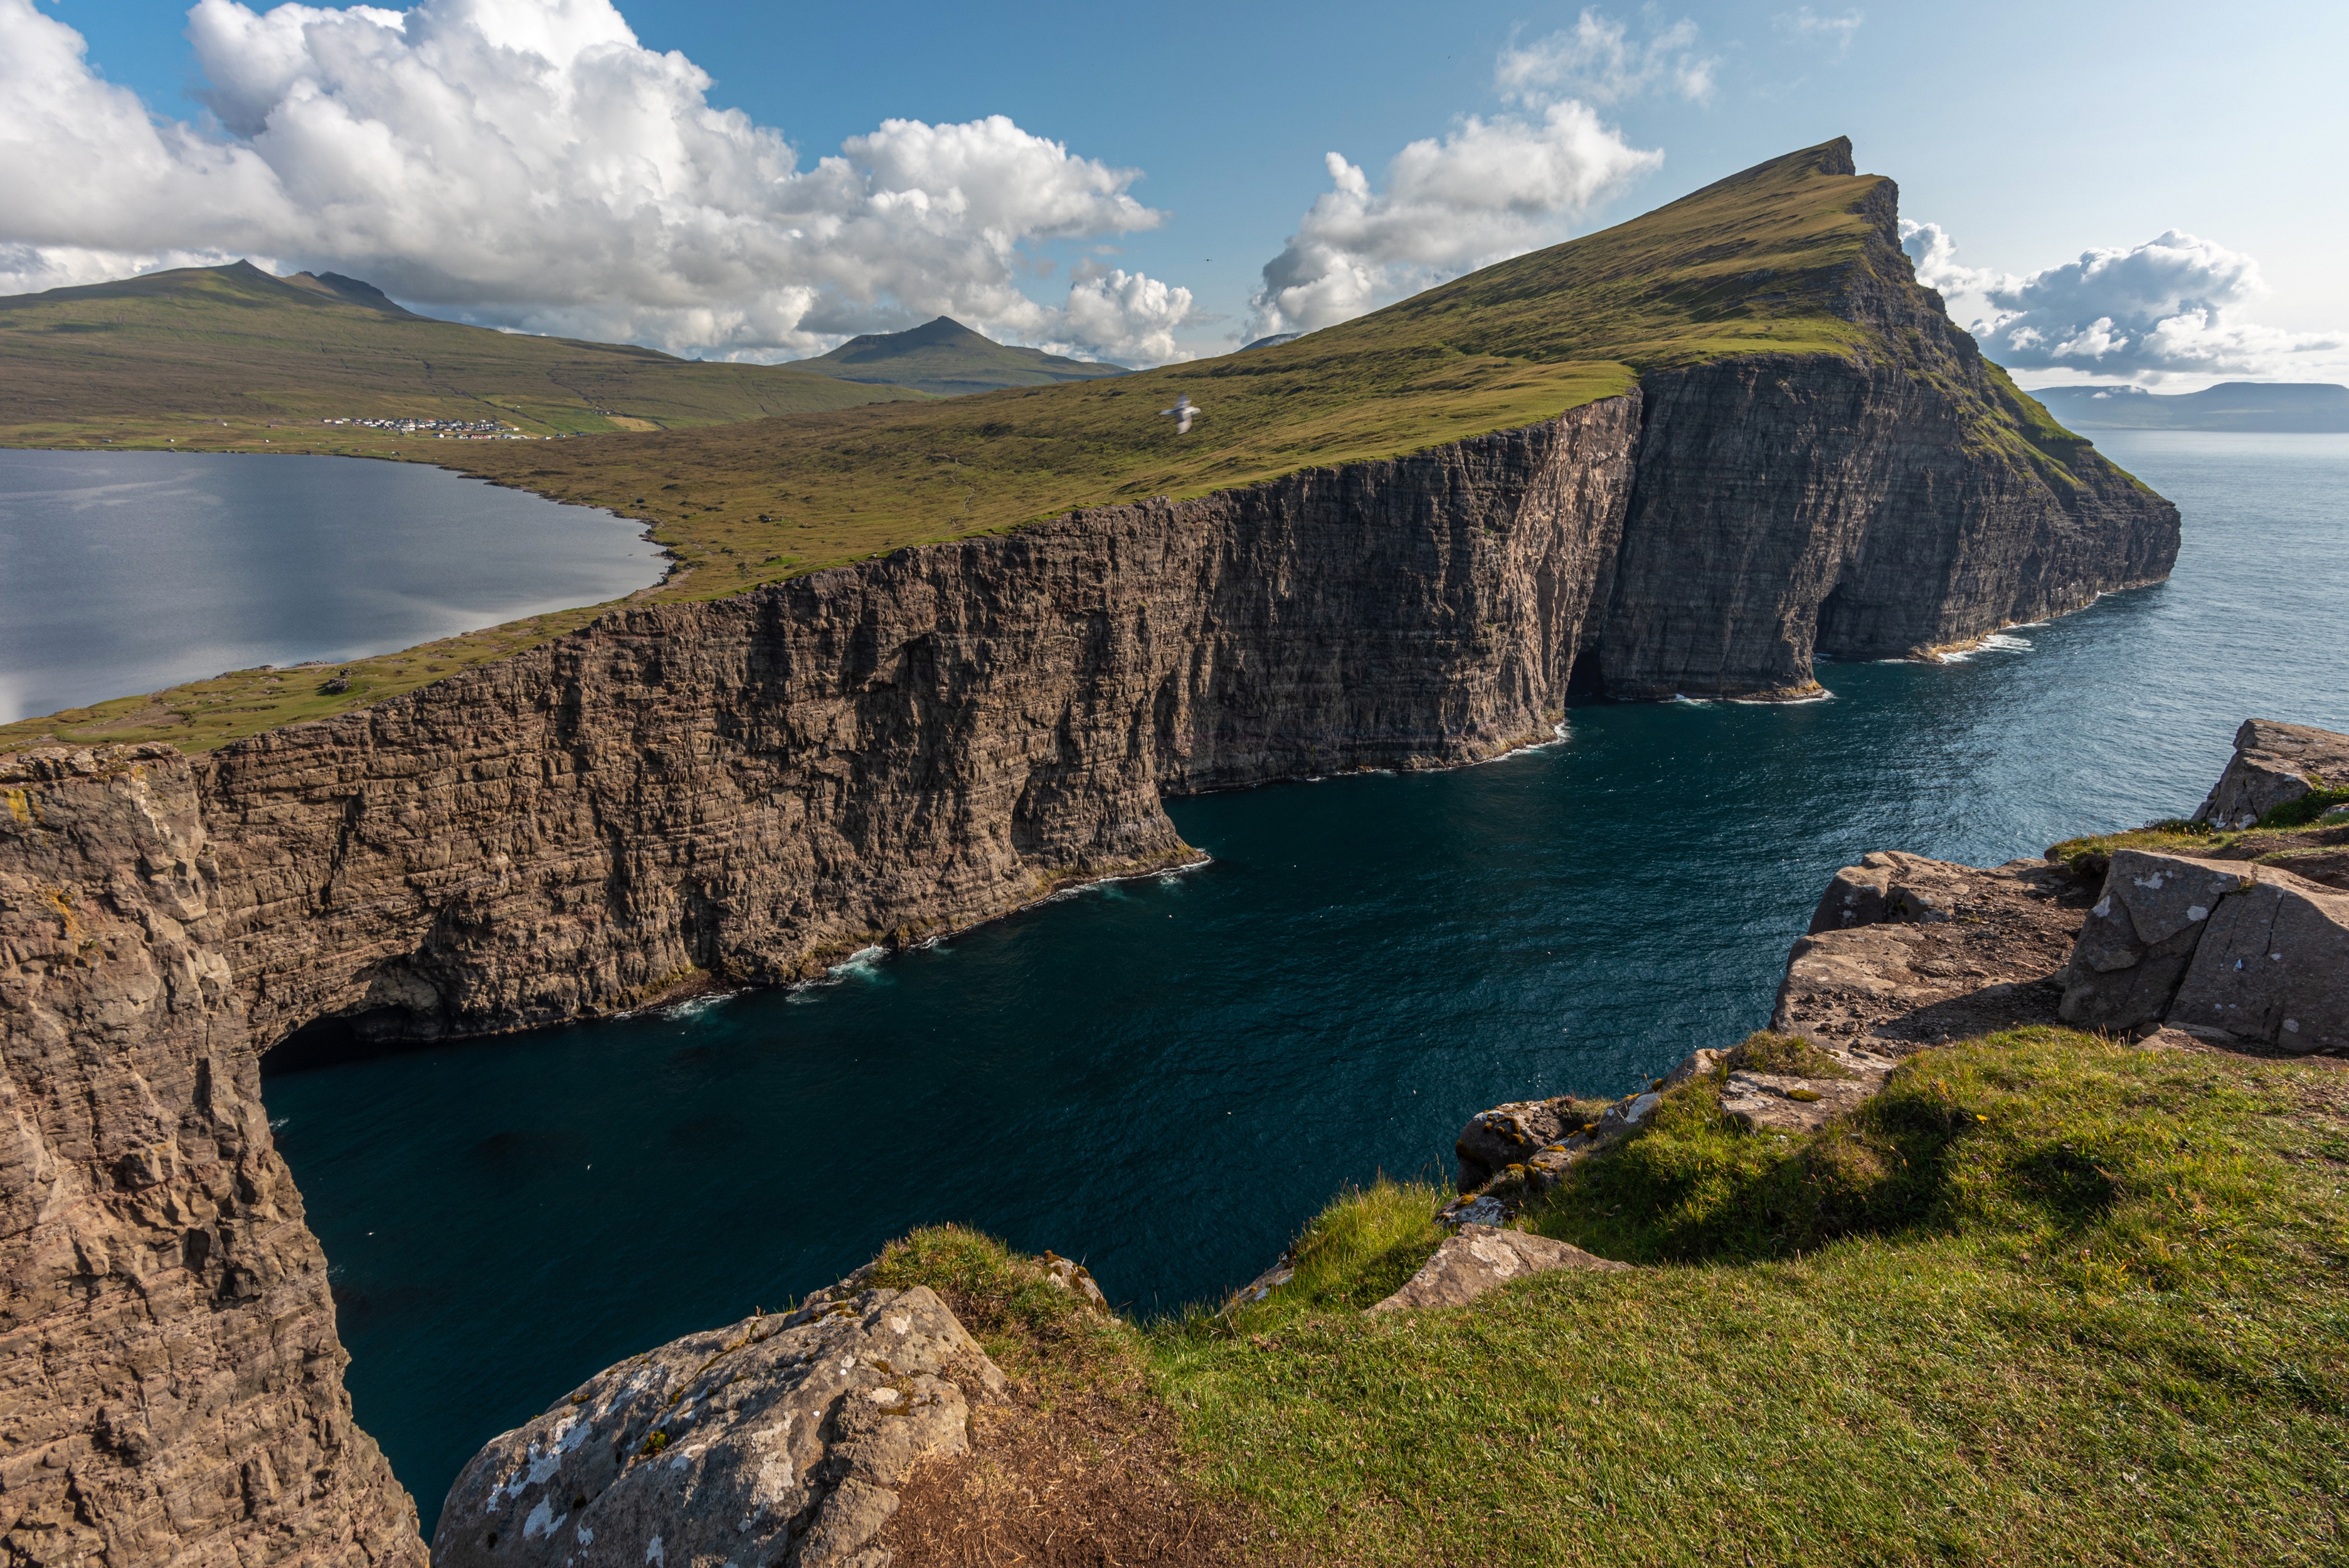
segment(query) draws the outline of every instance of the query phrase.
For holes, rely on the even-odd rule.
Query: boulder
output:
[[[1000,1393],[1004,1377],[930,1290],[854,1289],[854,1277],[787,1315],[761,1316],[677,1340],[604,1371],[522,1428],[492,1440],[461,1472],[444,1505],[430,1553],[437,1568],[716,1568],[725,1563],[796,1568],[885,1568],[890,1554],[870,1543],[896,1508],[895,1489],[924,1457],[966,1452],[968,1399]]]
[[[2222,1030],[2237,1038],[2297,1054],[2349,1049],[2349,894],[2323,888],[2272,867],[2258,866],[2258,884],[2226,898],[2212,914],[2166,1018],[2170,1025],[2191,1030]]]
[[[1469,1121],[1455,1140],[1455,1155],[1459,1163],[1458,1187],[1462,1192],[1471,1192],[1513,1164],[1522,1164],[1545,1149],[1561,1144],[1591,1119],[1572,1097],[1558,1097],[1545,1100],[1510,1102],[1479,1113]]]
[[[2250,827],[2270,810],[2308,795],[2314,787],[2349,783],[2349,736],[2307,727],[2251,718],[2240,727],[2234,740],[2236,750],[2217,785],[2195,814],[2195,820],[2231,828]]]
[[[2064,1022],[2084,1028],[2127,1031],[2165,1017],[2213,913],[2227,896],[2256,884],[2254,866],[2127,849],[2113,853],[2099,900],[2089,911],[2075,946],[2058,1016]]]
[[[1399,1290],[1365,1310],[1370,1315],[1408,1308],[1464,1305],[1513,1280],[1553,1271],[1627,1272],[1630,1265],[1598,1257],[1565,1243],[1479,1223],[1469,1223],[1446,1239],[1421,1269]]]
[[[2349,894],[2310,881],[2275,865],[2121,850],[2114,854],[2100,898],[2080,933],[2068,973],[2060,1016],[2077,1026],[2130,1032],[2162,1023],[2202,1037],[2262,1045],[2298,1054],[2349,1048]]]

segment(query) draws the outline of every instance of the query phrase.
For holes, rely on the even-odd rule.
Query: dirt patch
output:
[[[1237,1510],[1204,1502],[1181,1478],[1172,1413],[1137,1388],[1112,1392],[1040,1387],[1033,1378],[1015,1381],[1007,1400],[973,1410],[969,1455],[922,1466],[899,1491],[900,1508],[877,1542],[895,1551],[899,1568],[1090,1568],[1237,1564],[1259,1560],[1249,1545],[1247,1521]]]

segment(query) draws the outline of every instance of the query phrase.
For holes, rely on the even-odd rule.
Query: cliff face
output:
[[[1523,429],[1187,500],[1112,508],[815,574],[723,602],[636,607],[536,650],[370,708],[253,738],[190,765],[169,753],[36,753],[16,765],[0,843],[6,914],[5,1064],[14,1151],[1,1186],[8,1436],[0,1526],[22,1562],[413,1557],[414,1514],[347,1414],[322,1263],[259,1111],[255,1055],[309,1019],[351,1014],[408,1037],[493,1032],[618,1009],[703,976],[784,980],[867,942],[906,939],[1003,913],[1065,880],[1187,860],[1161,796],[1350,769],[1467,763],[1547,736],[1576,681],[1620,696],[1802,690],[1816,654],[1866,657],[1961,641],[2163,575],[2176,552],[2176,511],[2033,415],[1908,277],[1884,197],[1879,235],[1838,296],[1876,346],[1851,356],[1753,355],[1649,375],[1644,388]]]
[[[1837,288],[1837,313],[1870,329],[1870,343],[1851,357],[1755,356],[1648,375],[1635,490],[1603,613],[1592,615],[1583,679],[1589,687],[1625,698],[1802,690],[1813,682],[1813,658],[1891,658],[1971,641],[2002,626],[2077,610],[2105,593],[2165,579],[2179,547],[2177,511],[2078,440],[2044,422],[1914,278],[1897,242],[1895,189],[1888,181],[1864,204],[1873,236]]]
[[[625,1006],[701,971],[738,979],[786,979],[859,944],[976,922],[1032,900],[1060,878],[1169,864],[1189,858],[1159,803],[1161,794],[1369,766],[1424,767],[1475,760],[1546,736],[1562,714],[1568,657],[1629,500],[1639,400],[1624,397],[1529,430],[1185,503],[1103,509],[998,538],[907,552],[718,603],[622,612],[547,647],[380,707],[224,748],[203,765],[204,813],[220,844],[227,952],[265,1037],[326,1013],[383,1009],[385,1026],[424,1035],[505,1029]]]
[[[352,1425],[324,1258],[267,1127],[248,1014],[218,947],[217,872],[188,762],[160,746],[135,755],[0,765],[0,1546],[10,1563],[160,1563],[231,1567],[274,1560],[422,1563],[414,1510],[371,1439]]]

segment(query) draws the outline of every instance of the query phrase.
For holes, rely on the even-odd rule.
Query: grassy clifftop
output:
[[[1889,181],[1853,172],[1848,141],[1840,139],[1765,162],[1619,226],[1493,266],[1369,315],[1271,347],[1139,373],[957,397],[845,407],[739,423],[537,443],[407,442],[400,451],[530,490],[644,519],[683,567],[657,597],[707,598],[905,547],[1008,531],[1083,506],[1214,492],[1309,469],[1392,457],[1541,420],[1637,386],[1642,375],[1742,356],[1908,356],[1868,307],[1914,285],[1890,236]],[[333,697],[283,672],[254,671],[0,728],[0,745],[162,738],[199,750],[285,722],[368,703],[584,623],[585,610],[351,665],[350,689]],[[1961,388],[1986,445],[2056,471],[2079,443],[1989,366],[1985,388]],[[670,388],[743,389],[765,384],[755,367],[688,365],[645,355]],[[1186,395],[1205,411],[1187,436],[1158,412]],[[792,371],[850,397],[895,392]],[[678,424],[700,418],[683,404],[647,404]],[[441,324],[395,324],[396,330],[474,331]],[[334,299],[319,310],[381,315]],[[523,349],[543,341],[480,335]],[[531,352],[568,353],[595,346],[551,345]]]
[[[695,426],[921,397],[909,389],[854,384],[792,367],[699,363],[639,347],[519,335],[412,315],[357,280],[302,274],[281,280],[245,263],[181,270],[114,283],[0,298],[0,445],[180,444],[212,449],[257,449],[274,424],[273,445],[316,450],[416,449],[415,438],[316,423],[331,418],[494,419],[539,435]]]
[[[1374,314],[1276,346],[1112,378],[667,435],[467,455],[470,471],[653,519],[659,537],[698,571],[678,591],[703,596],[891,549],[1012,528],[1077,508],[1167,495],[1183,499],[1305,469],[1390,457],[1537,421],[1630,387],[1649,370],[1752,353],[1850,354],[1869,331],[1836,312],[1852,270],[1866,266],[1881,178],[1849,174],[1848,144],[1839,141],[1767,162],[1624,225],[1488,268]],[[1184,395],[1206,410],[1187,436],[1157,412]]]
[[[1557,1273],[1518,1283],[1468,1307],[1362,1315],[1434,1250],[1437,1189],[1383,1184],[1338,1201],[1299,1238],[1296,1277],[1257,1305],[1115,1331],[1021,1278],[1018,1259],[968,1232],[927,1231],[885,1253],[878,1282],[938,1287],[1034,1393],[1029,1405],[1091,1419],[1097,1452],[1167,1453],[1159,1486],[1186,1494],[1185,1516],[1226,1546],[1185,1560],[1445,1563],[2318,1563],[2342,1561],[2349,1478],[2349,1369],[2340,1303],[2349,1271],[2349,1082],[2336,1064],[2136,1050],[2096,1037],[2041,1029],[1959,1043],[1914,1057],[1863,1110],[1804,1137],[1741,1130],[1707,1078],[1676,1088],[1629,1143],[1578,1167],[1530,1227],[1641,1267],[1629,1274]],[[1020,1466],[1054,1418],[1020,1414],[982,1435],[979,1455],[945,1491],[1010,1555],[1027,1548],[1016,1511],[989,1505],[1035,1480]]]

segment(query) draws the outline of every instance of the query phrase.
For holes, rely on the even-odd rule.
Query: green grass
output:
[[[424,317],[331,290],[303,274],[284,281],[241,263],[0,299],[0,443],[15,446],[180,445],[203,449],[256,449],[270,446],[431,455],[460,444],[318,424],[336,418],[493,418],[538,435],[689,427],[924,397],[909,389],[850,383],[795,367],[691,362],[646,348],[514,335]]]
[[[644,520],[681,568],[653,598],[702,600],[913,546],[1004,532],[1080,508],[1241,488],[1299,471],[1405,455],[1495,431],[1523,428],[1638,386],[1641,376],[1744,356],[1876,356],[1956,396],[1972,443],[2067,484],[2082,446],[1991,366],[1979,386],[1958,381],[1948,357],[1837,314],[1859,282],[1908,289],[1905,263],[1883,236],[1889,193],[1880,177],[1840,174],[1848,144],[1832,143],[1767,162],[1618,227],[1493,266],[1361,318],[1273,347],[1102,379],[680,428],[531,443],[385,442],[381,449]],[[160,739],[199,749],[322,710],[266,676],[241,679],[233,696],[188,687],[0,728],[0,745]],[[1156,412],[1187,393],[1206,412],[1188,437]],[[664,375],[751,375],[753,368],[667,363]],[[338,703],[352,707],[392,689],[378,680]],[[199,709],[235,713],[234,723],[194,724]],[[475,329],[393,323],[400,332]],[[375,315],[332,300],[311,309]],[[490,335],[500,346],[542,343]]]
[[[1181,1418],[1195,1485],[1270,1522],[1300,1561],[1473,1563],[2313,1563],[2343,1561],[2349,1480],[2349,1089],[2329,1066],[2127,1049],[2095,1037],[2033,1029],[1940,1048],[1912,1059],[1854,1117],[1807,1137],[1744,1133],[1722,1118],[1704,1081],[1672,1091],[1643,1133],[1579,1167],[1534,1222],[1541,1231],[1646,1266],[1629,1275],[1542,1275],[1461,1310],[1361,1315],[1437,1243],[1427,1214],[1444,1193],[1385,1183],[1343,1197],[1306,1229],[1296,1283],[1226,1317],[1200,1313],[1143,1331],[1154,1386]]]

